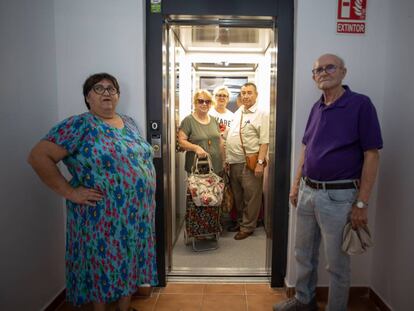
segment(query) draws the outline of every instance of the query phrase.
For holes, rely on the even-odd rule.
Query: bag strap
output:
[[[239,134],[240,136],[241,146],[243,150],[245,157],[247,157],[246,151],[244,145],[242,137],[242,128],[243,114],[243,110],[241,110],[241,114],[240,125]]]
[[[199,159],[200,159],[197,154],[195,154],[193,162],[192,171],[192,173],[199,174],[198,165]],[[213,171],[212,166],[212,162],[210,154],[207,154],[207,160],[209,167],[209,173],[212,173]]]

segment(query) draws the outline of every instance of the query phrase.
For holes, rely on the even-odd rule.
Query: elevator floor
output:
[[[186,274],[211,275],[265,275],[266,247],[266,234],[263,226],[259,226],[251,236],[243,240],[236,241],[233,237],[236,233],[223,230],[218,241],[218,249],[199,252],[194,251],[191,244],[185,246],[184,239],[184,226],[182,226],[179,236],[173,248],[172,271],[172,275]],[[197,247],[201,249],[206,248],[212,244],[212,241],[204,240],[196,241]],[[225,223],[223,227],[226,228],[229,223]]]

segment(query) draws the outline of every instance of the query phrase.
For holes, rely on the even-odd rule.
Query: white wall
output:
[[[413,140],[414,98],[413,94],[414,80],[414,67],[413,63],[414,49],[414,37],[412,32],[414,28],[414,2],[409,0],[391,1],[388,8],[389,17],[387,21],[388,33],[386,51],[386,58],[378,64],[385,69],[384,104],[382,118],[382,126],[384,142],[384,149],[381,154],[381,170],[379,175],[375,225],[376,231],[376,244],[373,250],[371,287],[396,311],[406,311],[413,310],[414,296],[414,252],[413,229],[414,212],[412,195],[414,182],[414,167],[413,163],[414,155]]]
[[[107,72],[115,76],[120,83],[121,93],[118,112],[128,114],[136,120],[143,136],[145,132],[145,32],[145,0],[125,0],[121,1],[103,0],[73,0],[69,1],[61,0],[55,0],[55,20],[58,102],[60,119],[86,111],[82,93],[82,84],[89,75],[99,72]]]
[[[57,122],[66,117],[86,111],[82,95],[82,85],[86,77],[92,73],[106,71],[116,76],[120,82],[121,92],[119,111],[134,117],[145,136],[145,9],[143,0],[125,0],[121,2],[106,0],[54,0],[40,0],[35,3],[30,0],[0,1],[0,32],[2,40],[0,51],[0,63],[2,72],[0,84],[1,98],[0,128],[1,142],[0,164],[1,168],[0,189],[2,200],[0,211],[0,247],[2,251],[0,261],[0,310],[39,310],[50,303],[65,286],[64,256],[65,240],[64,208],[61,199],[42,184],[26,162],[27,156],[32,146]]]
[[[26,162],[27,155],[32,147],[58,119],[56,80],[56,68],[53,0],[36,1],[35,6],[31,0],[0,1],[0,66],[1,70],[0,81],[1,104],[0,109],[0,142],[1,146],[0,159],[0,195],[1,199],[0,216],[0,310],[39,310],[53,299],[64,287],[64,255],[65,241],[62,201],[59,197],[44,187]]]
[[[115,75],[120,81],[122,91],[119,111],[134,116],[143,132],[145,127],[145,56],[145,13],[143,0],[125,0],[121,3],[109,0],[37,0],[35,6],[31,0],[0,1],[0,32],[2,40],[0,51],[1,81],[0,130],[2,151],[0,155],[0,190],[2,201],[0,212],[0,310],[38,310],[47,304],[64,286],[64,219],[61,199],[43,186],[26,163],[26,157],[30,149],[49,128],[62,118],[85,111],[81,90],[82,84],[87,75],[99,71],[107,71]],[[369,95],[377,107],[384,137],[384,149],[381,153],[381,165],[378,183],[378,200],[375,192],[370,203],[370,225],[375,237],[375,248],[365,255],[353,259],[353,286],[369,285],[395,310],[409,310],[412,303],[414,249],[411,239],[414,215],[410,195],[414,181],[412,161],[414,154],[410,136],[413,131],[413,61],[413,2],[409,0],[384,0],[368,1],[367,33],[363,36],[335,35],[336,0],[296,0],[293,141],[292,160],[296,164],[302,135],[310,108],[319,95],[311,79],[310,71],[313,61],[321,54],[327,52],[339,53],[345,60],[349,71],[345,82],[354,90]],[[287,279],[289,286],[294,284],[293,250],[292,243],[295,218],[291,216],[291,224]],[[327,276],[321,262],[320,285],[327,285]]]
[[[386,54],[387,35],[389,26],[387,0],[368,1],[367,16],[367,30],[365,35],[336,35],[336,14],[338,1],[326,0],[297,0],[295,4],[295,45],[294,98],[292,152],[292,162],[295,166],[292,172],[292,177],[296,169],[301,142],[309,112],[313,104],[321,94],[315,86],[311,76],[311,71],[313,63],[321,54],[329,52],[342,56],[348,69],[348,73],[344,83],[349,85],[352,90],[363,93],[369,96],[373,102],[381,119],[385,100],[384,88],[387,69],[382,65],[387,61]],[[372,250],[366,254],[354,257],[352,261],[352,286],[369,286],[371,277],[368,267],[372,259]],[[295,271],[293,253],[294,227],[295,217],[291,208],[287,279],[288,285],[294,285],[295,277]],[[325,261],[322,251],[319,273],[319,285],[325,287],[328,283],[328,276],[325,270]],[[376,197],[374,189],[369,213],[370,227],[375,234],[375,215]]]
[[[321,54],[327,52],[337,53],[344,58],[349,72],[345,81],[352,89],[370,96],[379,114],[384,142],[377,185],[370,200],[369,223],[374,235],[375,247],[365,255],[353,257],[352,272],[352,286],[370,286],[393,310],[404,311],[412,310],[414,286],[414,248],[412,239],[414,212],[410,195],[414,185],[414,167],[412,163],[414,152],[412,141],[414,109],[414,101],[412,91],[414,84],[413,72],[414,38],[412,34],[414,27],[414,2],[407,0],[388,1],[384,0],[368,1],[367,16],[367,30],[364,36],[335,34],[335,22],[337,1],[325,0],[296,0],[295,33],[295,58],[293,140],[292,161],[297,163],[302,136],[310,108],[319,95],[311,79],[310,71],[313,61]],[[290,222],[287,283],[294,286],[295,272],[293,265],[293,246],[295,218],[292,214]],[[328,280],[322,260],[319,271],[319,286],[326,286]]]

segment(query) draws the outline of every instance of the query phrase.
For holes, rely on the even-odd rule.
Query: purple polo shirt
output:
[[[348,86],[343,86],[345,90],[344,94],[332,104],[328,106],[325,105],[323,96],[314,104],[309,117],[302,143],[306,145],[305,156],[302,174],[312,179],[323,181],[329,181],[349,179],[360,179],[364,156],[363,152],[372,149],[381,149],[383,145],[379,123],[375,108],[369,97],[351,91]]]

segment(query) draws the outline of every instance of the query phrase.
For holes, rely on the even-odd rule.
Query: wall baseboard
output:
[[[376,292],[370,288],[369,291],[369,297],[381,311],[392,311],[390,307],[386,304]]]
[[[56,297],[44,310],[45,311],[54,311],[58,309],[65,301],[66,295],[66,289],[63,289]]]
[[[370,300],[377,306],[379,310],[384,311],[392,311],[380,297],[376,294],[374,290],[369,287],[350,287],[349,296],[350,299],[355,299],[359,297],[366,297]],[[327,301],[329,288],[327,287],[317,287],[316,294],[317,300]],[[295,295],[295,287],[288,287],[285,283],[286,294],[289,299]]]

